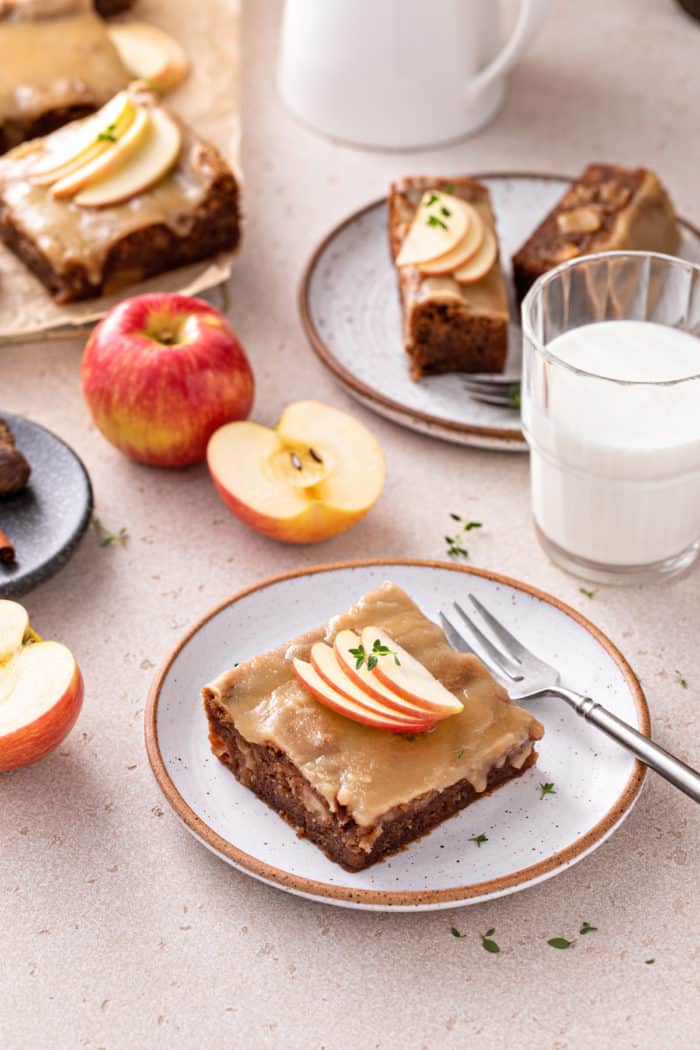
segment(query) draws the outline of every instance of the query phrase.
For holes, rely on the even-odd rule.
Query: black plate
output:
[[[93,507],[92,487],[85,467],[78,457],[63,441],[41,426],[21,417],[0,410],[0,417],[6,420],[14,435],[17,446],[24,453],[32,469],[30,480],[25,489],[13,496],[0,497],[0,525],[15,545],[17,560],[9,565],[0,563],[0,597],[23,594],[62,568],[69,559],[90,521]]]

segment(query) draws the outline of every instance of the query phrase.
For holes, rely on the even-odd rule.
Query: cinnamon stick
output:
[[[14,562],[16,557],[14,545],[7,535],[6,535],[0,527],[0,562],[8,564]]]

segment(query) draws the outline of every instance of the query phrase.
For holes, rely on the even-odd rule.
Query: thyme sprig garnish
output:
[[[540,800],[544,799],[548,795],[552,795],[557,793],[553,782],[549,782],[547,783],[540,783],[539,788],[541,792],[540,796]]]
[[[495,941],[491,939],[493,934],[495,933],[495,928],[491,928],[484,933],[480,933],[482,947],[488,952],[496,954],[500,952],[500,947]]]
[[[355,666],[358,671],[366,660],[368,671],[372,671],[377,665],[379,656],[389,655],[393,655],[395,664],[400,667],[400,661],[396,651],[381,643],[380,639],[376,639],[369,654],[365,650],[363,645],[348,650],[355,659]]]
[[[687,689],[688,685],[687,681],[680,671],[676,670],[675,673],[677,677],[677,682],[682,688]]]
[[[116,532],[112,532],[106,528],[97,516],[92,516],[91,523],[99,540],[100,546],[108,546],[116,543],[122,546],[126,545],[129,538],[129,534],[126,527],[122,527]]]
[[[116,136],[114,133],[116,127],[116,123],[110,123],[104,131],[100,132],[97,136],[97,141],[101,141],[116,142]]]
[[[580,593],[586,596],[590,599],[594,598],[598,592],[598,588],[592,589],[588,589],[584,587],[579,588]]]
[[[445,230],[449,229],[448,228],[447,223],[435,215],[429,215],[426,221],[426,225],[433,227],[438,226]]]
[[[456,522],[461,524],[460,532],[453,536],[445,535],[446,551],[449,557],[454,558],[460,557],[464,558],[468,558],[468,549],[464,547],[461,541],[461,534],[483,526],[481,522],[464,519],[461,515],[451,512],[450,517]]]

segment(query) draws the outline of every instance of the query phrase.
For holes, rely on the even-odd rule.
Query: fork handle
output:
[[[639,759],[697,802],[700,802],[700,774],[695,770],[656,744],[601,705],[591,699],[567,691],[566,699],[570,701],[579,715],[591,722],[629,750]]]

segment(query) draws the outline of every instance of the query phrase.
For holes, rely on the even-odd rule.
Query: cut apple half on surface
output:
[[[29,627],[29,617],[23,606],[16,602],[8,600],[0,600],[0,664],[10,658],[21,646]]]
[[[166,175],[176,162],[181,146],[181,132],[177,123],[163,109],[155,108],[149,111],[149,124],[135,151],[131,152],[114,171],[98,179],[74,197],[75,203],[85,207],[100,207],[118,204],[148,189]]]
[[[185,80],[189,71],[189,62],[181,45],[172,37],[161,29],[149,23],[138,21],[110,24],[108,31],[124,65],[130,73],[138,79],[145,80],[152,89],[162,93],[172,90]]]
[[[394,709],[402,717],[425,717],[425,705],[419,706],[412,701],[401,696],[382,682],[368,667],[366,658],[361,661],[352,653],[364,645],[359,634],[351,630],[346,629],[339,631],[334,640],[334,647],[337,659],[345,674],[364,691],[383,704]]]
[[[434,719],[422,721],[403,719],[395,712],[382,713],[371,710],[338,690],[324,679],[312,664],[295,657],[293,663],[295,673],[299,681],[320,703],[337,713],[359,723],[375,728],[404,733],[415,733],[425,731],[434,725]]]
[[[381,702],[350,678],[339,660],[333,647],[323,642],[318,642],[312,646],[310,656],[311,664],[318,674],[326,683],[349,700],[377,715],[393,721],[408,722],[425,726],[432,721],[426,717],[426,711],[407,702],[402,710]]]
[[[0,772],[13,770],[38,761],[57,747],[75,723],[83,701],[83,680],[76,661],[68,649],[58,642],[35,640],[36,636],[29,627],[27,613],[20,604],[8,601],[0,601],[0,636],[2,640],[0,651]]]
[[[471,212],[466,233],[458,245],[449,252],[435,260],[426,263],[420,264],[419,268],[422,275],[431,276],[447,275],[462,266],[473,257],[482,245],[484,238],[484,223],[474,207],[464,202],[464,206]]]
[[[367,514],[381,494],[385,476],[385,464],[381,447],[367,429],[351,416],[321,402],[305,401],[288,405],[275,430],[252,422],[230,423],[219,429],[208,442],[207,460],[212,479],[223,502],[239,519],[269,537],[287,542],[302,543],[324,540],[346,530]]]
[[[438,258],[453,250],[465,236],[471,216],[471,211],[464,202],[452,195],[434,191],[425,192],[396,259],[396,266],[418,265]]]
[[[453,276],[456,281],[461,284],[469,284],[474,283],[483,278],[491,269],[496,261],[498,254],[498,248],[496,238],[491,229],[485,226],[482,244],[478,250],[467,263],[454,271]]]
[[[87,162],[79,166],[53,184],[50,191],[53,198],[60,199],[74,196],[83,188],[94,184],[128,163],[130,157],[139,149],[149,133],[151,120],[148,110],[143,107],[138,106],[133,120],[125,132],[108,144],[108,148]]]
[[[391,638],[387,633],[378,628],[370,626],[363,629],[361,633],[362,643],[366,653],[376,655],[376,663],[371,673],[375,675],[382,683],[402,697],[411,701],[437,718],[442,718],[459,713],[464,709],[461,701],[442,684],[425,666]],[[378,648],[389,650],[383,655],[376,652]]]
[[[30,179],[36,185],[50,185],[82,167],[110,149],[128,129],[136,115],[137,106],[125,90],[117,94],[95,114],[79,124],[73,134],[62,135],[55,150],[50,152],[44,163],[39,165],[31,172]]]

